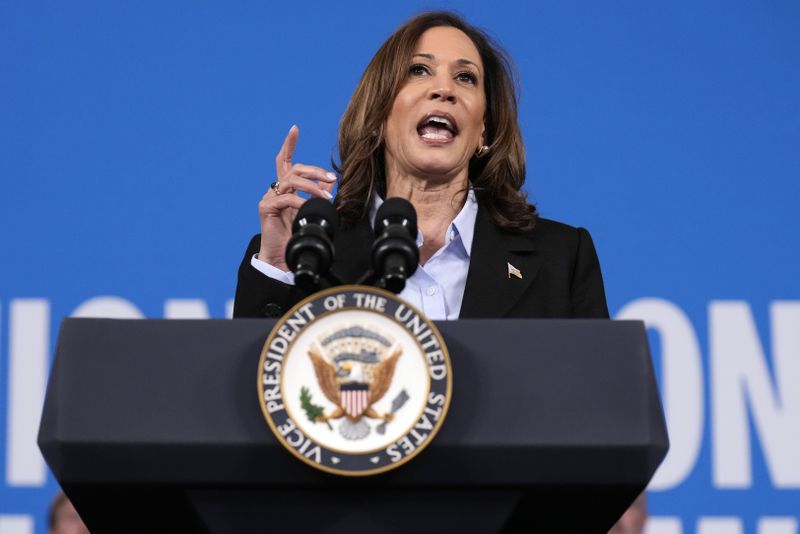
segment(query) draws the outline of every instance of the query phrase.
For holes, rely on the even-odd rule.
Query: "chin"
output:
[[[467,168],[467,162],[464,162],[462,158],[457,158],[450,154],[425,154],[416,161],[414,166],[423,174],[434,176],[455,176],[461,171]]]
[[[466,167],[462,165],[455,165],[451,162],[426,162],[416,166],[422,174],[432,177],[436,176],[440,176],[443,178],[452,178],[459,174],[459,172],[465,169]]]

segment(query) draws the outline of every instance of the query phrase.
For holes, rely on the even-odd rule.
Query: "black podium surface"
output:
[[[257,400],[258,359],[273,320],[140,320],[66,319],[62,325],[42,417],[38,443],[51,469],[93,532],[263,532],[267,531],[382,532],[457,530],[473,532],[517,531],[540,532],[605,532],[644,487],[667,452],[668,442],[643,324],[636,321],[568,320],[467,320],[437,323],[449,349],[453,367],[453,395],[446,421],[433,443],[410,463],[390,472],[355,480],[319,472],[295,459],[278,443],[265,422]]]

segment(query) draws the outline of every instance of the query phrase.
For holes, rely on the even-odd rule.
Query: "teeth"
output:
[[[429,119],[429,122],[434,122],[442,124],[448,127],[448,128],[452,129],[452,125],[449,120],[443,117],[434,116]]]
[[[456,129],[452,122],[448,118],[434,115],[427,117],[417,130],[419,135],[424,139],[438,141],[446,141],[455,137],[456,133]]]
[[[450,138],[449,136],[440,134],[432,133],[426,133],[421,136],[426,139],[437,140],[445,140]]]

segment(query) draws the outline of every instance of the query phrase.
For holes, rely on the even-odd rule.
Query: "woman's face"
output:
[[[408,78],[395,99],[386,124],[386,163],[388,177],[409,175],[450,180],[457,177],[466,176],[469,160],[483,143],[486,102],[484,87],[484,71],[478,50],[466,34],[452,27],[434,27],[423,33],[417,44],[415,52],[408,65]]]

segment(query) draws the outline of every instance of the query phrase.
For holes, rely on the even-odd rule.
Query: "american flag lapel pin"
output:
[[[522,275],[521,271],[508,262],[507,261],[508,274],[508,278],[511,278],[513,276],[522,279]]]

